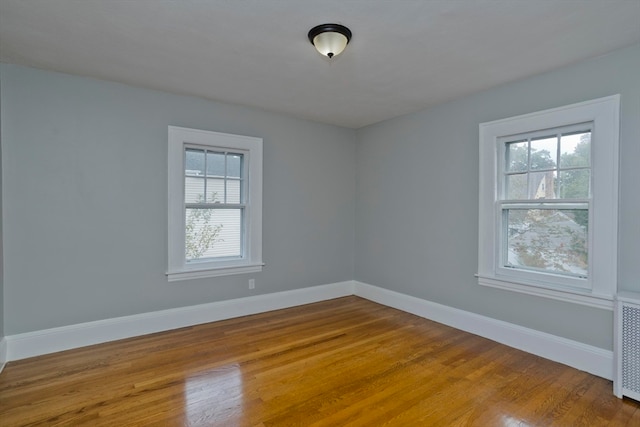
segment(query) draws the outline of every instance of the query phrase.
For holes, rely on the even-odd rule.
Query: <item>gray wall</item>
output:
[[[367,283],[539,330],[607,349],[612,349],[613,312],[479,286],[473,276],[477,269],[478,223],[478,124],[484,122],[621,93],[619,239],[619,288],[640,291],[640,198],[640,142],[640,45],[565,68],[502,86],[427,110],[370,126],[358,131],[356,196],[356,248],[355,279]]]
[[[355,155],[355,131],[313,123],[258,110],[11,65],[1,64],[3,139],[5,274],[4,288],[5,332],[9,335],[76,323],[349,280],[353,278]],[[258,274],[168,283],[165,274],[167,263],[167,125],[190,127],[264,138],[263,251],[266,268]],[[247,279],[256,278],[256,289],[249,292]]]
[[[3,218],[2,199],[3,201],[2,192],[3,183],[2,172],[2,127],[3,119],[2,121],[3,112],[1,95],[2,93],[2,82],[0,79],[0,340],[5,336],[4,329],[4,266],[3,259],[4,261],[3,250]]]

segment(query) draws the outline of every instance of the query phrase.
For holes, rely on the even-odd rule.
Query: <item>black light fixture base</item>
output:
[[[308,34],[309,41],[314,45],[314,38],[318,35],[322,33],[329,32],[335,32],[344,35],[347,39],[347,44],[351,40],[352,32],[346,27],[342,25],[333,23],[329,23],[327,24],[322,24],[312,28]]]

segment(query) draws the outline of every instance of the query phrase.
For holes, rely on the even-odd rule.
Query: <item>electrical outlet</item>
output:
[[[249,285],[249,289],[255,289],[255,279],[249,279],[248,283]]]

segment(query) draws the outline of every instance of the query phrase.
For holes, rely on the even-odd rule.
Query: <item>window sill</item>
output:
[[[602,295],[595,295],[587,291],[582,292],[578,290],[561,290],[551,289],[510,281],[498,279],[491,277],[476,275],[478,279],[478,284],[485,286],[517,292],[551,299],[583,305],[600,309],[613,310],[614,306],[613,297]]]
[[[194,269],[175,271],[170,271],[166,273],[169,282],[203,278],[215,277],[233,275],[260,272],[265,264],[261,263],[256,264],[244,264],[236,266],[230,266],[198,269]]]

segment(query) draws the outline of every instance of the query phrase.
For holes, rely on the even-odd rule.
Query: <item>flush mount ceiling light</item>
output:
[[[311,29],[308,34],[308,38],[320,54],[326,56],[330,59],[341,53],[349,42],[352,36],[351,31],[345,26],[338,24],[322,24]]]

